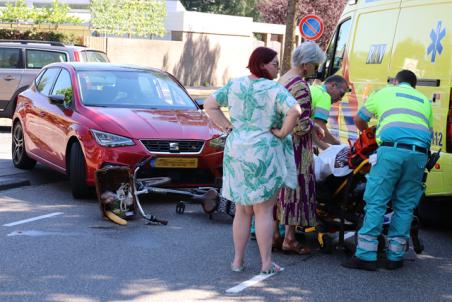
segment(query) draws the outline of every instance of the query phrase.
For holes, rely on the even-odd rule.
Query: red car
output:
[[[73,197],[78,198],[85,197],[94,183],[95,171],[106,165],[126,165],[132,167],[142,158],[153,155],[152,168],[147,171],[149,176],[164,176],[172,178],[174,186],[211,186],[220,184],[225,135],[209,121],[202,109],[202,105],[192,100],[183,87],[173,76],[160,70],[103,63],[71,63],[52,63],[43,68],[31,86],[19,96],[12,127],[12,156],[14,166],[21,169],[32,169],[38,161],[70,176]]]

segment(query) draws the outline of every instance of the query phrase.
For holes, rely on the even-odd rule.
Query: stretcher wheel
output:
[[[176,213],[181,215],[182,214],[184,213],[185,209],[185,203],[181,201],[179,201],[178,203],[177,201],[176,208]]]
[[[378,238],[378,252],[385,253],[386,249],[386,240],[385,236],[381,235]]]
[[[411,237],[413,245],[413,249],[417,255],[422,253],[424,249],[424,245],[418,235],[418,231],[416,230],[413,235],[413,232]]]
[[[421,254],[423,252],[424,248],[424,244],[419,240],[419,241],[417,244],[413,244],[413,248],[416,254]]]
[[[320,250],[324,253],[328,254],[332,254],[334,250],[334,244],[333,239],[326,234],[319,234],[318,237],[319,242],[320,246]]]

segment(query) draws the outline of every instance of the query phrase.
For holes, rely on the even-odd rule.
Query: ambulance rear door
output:
[[[452,1],[436,0],[403,0],[395,37],[390,68],[390,78],[402,69],[409,69],[416,73],[418,80],[417,89],[432,101],[434,124],[434,130],[432,144],[432,149],[442,149],[442,154],[438,165],[429,175],[427,183],[427,195],[436,196],[452,195],[452,154],[446,152],[447,120],[450,106],[452,50]]]

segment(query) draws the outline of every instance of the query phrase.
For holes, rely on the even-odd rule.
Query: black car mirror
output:
[[[56,94],[54,95],[50,95],[49,98],[52,104],[59,105],[63,105],[65,100],[65,96],[61,94]]]
[[[195,99],[196,104],[201,108],[199,109],[204,109],[204,100],[202,99],[197,99],[196,101]]]

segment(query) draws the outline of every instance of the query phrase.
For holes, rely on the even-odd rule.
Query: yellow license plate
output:
[[[155,163],[155,167],[158,168],[197,168],[198,166],[198,159],[196,158],[157,158]]]

